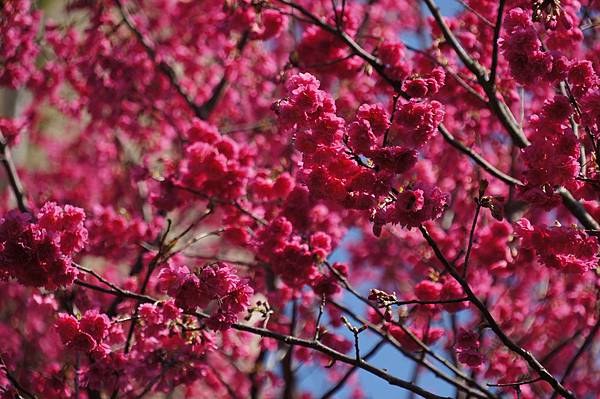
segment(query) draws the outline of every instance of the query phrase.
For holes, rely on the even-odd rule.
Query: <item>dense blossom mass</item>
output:
[[[405,393],[424,398],[597,398],[600,387],[600,2],[571,0],[266,0],[189,1],[185,0],[0,0],[0,395],[1,399],[204,398],[338,398],[399,397]]]

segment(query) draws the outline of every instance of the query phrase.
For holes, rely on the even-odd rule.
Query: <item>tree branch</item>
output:
[[[452,47],[459,58],[466,67],[473,73],[488,96],[488,105],[492,111],[496,114],[500,121],[507,131],[515,144],[522,148],[529,146],[530,144],[508,107],[496,97],[496,91],[489,81],[486,70],[466,52],[456,37],[445,22],[441,13],[434,0],[423,0],[433,16],[445,39]],[[501,24],[497,24],[496,29],[498,29]]]
[[[29,211],[27,204],[26,195],[23,186],[19,177],[7,142],[0,129],[0,160],[6,173],[10,187],[14,196],[19,210],[24,213],[28,213]]]
[[[469,285],[461,276],[455,268],[445,257],[434,240],[429,234],[424,226],[420,225],[419,229],[426,240],[434,252],[439,261],[443,264],[446,269],[462,287],[465,293],[473,304],[479,309],[480,313],[503,344],[509,349],[521,357],[528,363],[531,368],[537,372],[541,379],[547,382],[559,393],[564,397],[568,399],[575,399],[575,395],[565,388],[564,385],[551,375],[538,360],[534,357],[532,353],[522,348],[513,342],[503,331],[490,313],[485,304],[482,303],[471,289]]]
[[[585,339],[582,345],[577,352],[569,362],[560,382],[564,384],[574,369],[577,362],[594,340],[596,335],[600,329],[600,312],[598,313],[598,319]],[[551,399],[555,399],[557,394],[555,391]]]
[[[497,15],[496,24],[494,28],[494,36],[491,67],[490,68],[490,75],[488,81],[491,86],[495,89],[495,82],[497,71],[498,60],[499,46],[498,42],[502,25],[502,21],[505,3],[505,0],[499,0],[498,10]]]
[[[288,335],[282,334],[263,328],[251,326],[246,324],[234,323],[231,327],[236,330],[251,333],[262,337],[271,338],[288,345],[293,345],[300,346],[316,350],[330,357],[334,360],[351,365],[355,365],[368,372],[386,381],[391,385],[400,387],[415,393],[426,399],[452,399],[431,393],[416,385],[392,375],[386,371],[362,360],[358,362],[355,357],[351,357],[343,354],[325,345],[318,341],[304,339]],[[120,296],[125,294],[144,303],[155,303],[160,304],[160,301],[150,297],[133,293],[129,293],[123,289],[119,291],[77,281],[77,284],[103,293]],[[209,315],[202,312],[187,312],[186,314],[192,315],[202,319],[209,318]]]
[[[225,73],[213,90],[211,96],[204,104],[197,104],[183,88],[178,80],[176,73],[171,66],[164,61],[157,61],[156,52],[153,45],[135,25],[133,20],[125,8],[121,0],[113,0],[123,20],[129,29],[136,37],[152,61],[163,75],[168,79],[171,85],[192,111],[194,112],[195,116],[202,120],[207,120],[210,115],[215,108],[225,89],[228,83],[227,77]],[[238,52],[240,54],[249,41],[249,32],[245,31],[242,35],[236,46]]]
[[[600,224],[589,214],[581,203],[575,199],[569,191],[565,187],[561,187],[557,190],[560,195],[565,206],[577,219],[586,229],[596,232],[600,231]]]

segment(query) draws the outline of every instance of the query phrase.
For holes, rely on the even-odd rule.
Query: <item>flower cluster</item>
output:
[[[56,328],[60,336],[62,341],[68,348],[73,350],[92,354],[93,356],[101,358],[107,356],[110,351],[109,346],[102,342],[107,337],[110,326],[110,319],[104,314],[100,314],[95,310],[90,310],[85,313],[80,320],[71,315],[65,314],[59,314],[56,323]]]
[[[328,254],[329,244],[327,237],[313,237],[312,244],[318,244],[311,252],[307,243],[302,242],[301,237],[292,234],[293,226],[285,217],[281,216],[257,232],[256,240],[257,252],[260,256],[271,263],[274,270],[282,279],[287,284],[292,287],[301,287],[309,282],[317,276],[317,268],[315,263],[318,254],[322,259]]]
[[[520,83],[524,85],[534,85],[539,82],[550,81],[564,78],[567,71],[564,58],[555,58],[549,53],[543,50],[531,17],[529,13],[522,9],[517,7],[510,10],[504,23],[504,30],[505,32],[500,45],[505,56],[509,63],[512,76]]]
[[[235,199],[244,193],[244,182],[247,174],[243,151],[236,142],[226,137],[222,137],[214,127],[201,120],[195,120],[193,125],[187,133],[189,143],[185,149],[185,157],[179,168],[180,183],[186,187],[198,191],[207,196],[214,196],[224,199]]]
[[[351,77],[357,74],[361,66],[360,60],[353,57],[348,57],[347,49],[343,41],[327,32],[314,26],[309,26],[304,31],[301,40],[296,49],[297,60],[298,60],[309,69],[313,69],[321,73],[347,77]],[[331,22],[336,23],[336,18],[344,25],[344,29],[350,33],[355,32],[358,26],[359,22],[353,12],[355,4],[348,4],[344,11],[338,9],[335,15],[329,14],[328,18]]]
[[[238,315],[244,311],[249,306],[253,291],[246,281],[240,278],[231,266],[223,263],[215,263],[202,266],[196,273],[192,273],[187,266],[181,266],[169,265],[161,270],[158,276],[158,288],[175,298],[175,304],[186,311],[193,312],[200,308],[205,309],[212,303],[216,303],[216,309],[207,320],[209,326],[214,329],[226,329],[233,323],[237,321]]]
[[[396,113],[395,137],[391,141],[397,140],[398,142],[411,148],[419,148],[425,145],[435,133],[439,124],[442,122],[444,116],[443,105],[437,101],[425,101],[421,102],[412,100],[404,104],[399,104]]]
[[[540,262],[549,267],[557,269],[567,273],[583,274],[588,271],[596,268],[599,260],[598,253],[600,247],[596,238],[588,236],[585,232],[575,228],[558,226],[554,227],[533,226],[527,219],[521,219],[517,224],[516,232],[522,240],[522,247],[528,249],[534,250],[537,255]]]
[[[404,81],[402,88],[411,98],[422,98],[429,97],[436,94],[445,83],[446,75],[444,69],[440,67],[434,68],[430,74],[412,77]],[[441,108],[441,105],[438,101],[437,104],[432,104],[437,108]],[[439,116],[440,111],[436,110],[436,117],[440,118],[444,115]],[[409,115],[413,112],[407,110]]]
[[[95,255],[116,259],[121,259],[127,256],[131,251],[134,246],[144,239],[148,239],[149,235],[152,231],[144,222],[137,218],[128,218],[127,215],[119,214],[111,207],[98,207],[94,208],[92,213],[86,222],[86,226],[89,233],[89,238],[88,253]]]
[[[14,89],[23,86],[36,71],[35,62],[39,49],[36,39],[38,32],[41,15],[40,11],[32,11],[33,4],[30,0],[4,1],[0,6],[0,12],[2,16],[0,20],[0,36],[2,40],[0,44],[0,86],[6,86]]]
[[[365,398],[371,386],[347,374],[349,365],[392,382],[402,378],[392,370],[376,369],[369,352],[396,347],[419,366],[443,377],[449,364],[426,360],[450,352],[469,372],[444,380],[458,390],[489,398],[519,391],[523,399],[556,396],[586,398],[600,391],[594,334],[597,328],[600,201],[600,47],[595,19],[600,13],[599,1],[561,0],[470,0],[450,13],[442,0],[415,0],[275,1],[233,0],[209,1],[66,1],[0,0],[0,124],[1,136],[0,238],[0,396],[49,398],[220,397],[309,397],[316,387],[295,383],[299,370],[324,372],[322,392]],[[428,386],[422,381],[397,385],[427,397]],[[373,335],[382,341],[369,349]]]
[[[396,81],[401,81],[409,75],[410,71],[410,66],[406,61],[406,48],[402,42],[397,42],[387,41],[378,47],[378,55],[386,70],[386,74]]]
[[[564,185],[578,174],[580,166],[578,161],[579,155],[579,147],[576,135],[563,124],[570,112],[570,106],[566,97],[557,97],[552,102],[547,102],[539,115],[535,115],[530,122],[532,126],[532,132],[531,138],[532,145],[523,150],[523,158],[527,168],[525,176],[529,184],[539,186],[549,185],[553,186]]]
[[[382,226],[387,223],[398,224],[408,228],[417,227],[427,220],[432,220],[438,218],[444,210],[448,201],[448,194],[442,193],[439,188],[429,185],[419,183],[411,187],[406,189],[398,194],[395,201],[377,209],[374,215],[374,223],[373,230],[376,235],[380,234]]]
[[[412,101],[398,105],[395,131],[400,132],[397,139],[407,146],[379,146],[376,139],[385,134],[390,126],[386,111],[380,105],[362,105],[357,112],[355,121],[346,126],[343,119],[336,116],[336,105],[327,93],[319,89],[320,83],[310,74],[299,74],[289,79],[287,86],[290,96],[275,105],[282,126],[294,129],[296,133],[296,146],[303,154],[303,171],[309,191],[314,198],[334,201],[346,208],[364,210],[371,209],[374,213],[374,232],[378,235],[386,222],[415,228],[425,221],[440,217],[448,198],[436,187],[419,183],[413,188],[408,188],[394,198],[391,204],[377,205],[377,200],[388,192],[395,177],[407,172],[416,164],[418,157],[416,149],[425,145],[435,132],[443,116],[442,106],[438,101],[424,102]],[[374,164],[375,168],[368,168],[357,160],[364,157]],[[345,142],[351,151],[350,156],[345,148]]]
[[[293,129],[296,134],[296,146],[303,154],[303,173],[312,198],[332,201],[349,208],[360,209],[367,209],[375,204],[376,196],[385,193],[387,184],[391,178],[390,169],[402,172],[410,168],[416,160],[416,154],[396,149],[379,149],[375,147],[375,132],[382,134],[385,126],[385,112],[380,106],[362,107],[358,114],[359,119],[348,126],[348,144],[356,153],[374,157],[383,170],[379,172],[368,170],[360,166],[347,152],[344,146],[343,138],[346,131],[345,120],[335,115],[336,107],[331,96],[319,88],[320,83],[310,74],[301,74],[291,77],[287,84],[289,96],[275,105],[282,126]]]
[[[6,277],[15,277],[21,284],[52,289],[71,284],[76,276],[76,271],[71,264],[73,256],[83,248],[87,240],[87,231],[84,226],[85,215],[82,209],[67,205],[63,207],[58,206],[54,203],[48,202],[41,209],[34,220],[30,214],[12,210],[0,222],[0,272]]]
[[[480,352],[480,346],[479,335],[477,332],[471,331],[461,328],[457,334],[455,347],[458,355],[458,360],[471,368],[479,368],[485,360]]]

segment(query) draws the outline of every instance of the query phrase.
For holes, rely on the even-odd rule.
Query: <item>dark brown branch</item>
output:
[[[147,303],[153,303],[158,301],[151,297],[144,295],[140,295],[133,292],[121,289],[116,290],[99,286],[77,279],[74,284],[100,292],[111,295],[119,297],[124,297],[130,299],[135,299]]]
[[[561,383],[565,383],[568,378],[574,369],[577,362],[586,351],[588,347],[592,344],[596,335],[600,329],[600,312],[596,312],[598,313],[598,319],[581,346],[577,352],[569,362],[561,379]],[[557,392],[554,392],[551,399],[556,398]]]
[[[332,387],[321,396],[321,399],[328,399],[334,396],[339,390],[343,388],[348,380],[359,368],[358,366],[354,366],[349,369],[343,377]],[[363,360],[367,360],[373,356],[383,347],[387,340],[381,339],[363,358]]]
[[[470,299],[471,302],[476,306],[483,317],[500,340],[506,347],[524,359],[528,363],[531,368],[537,372],[541,379],[547,382],[559,393],[564,397],[568,399],[575,399],[575,395],[565,388],[564,385],[548,372],[542,364],[534,357],[532,353],[524,349],[516,344],[505,334],[489,311],[484,303],[482,303],[456,269],[445,257],[435,241],[429,234],[424,226],[420,226],[419,229],[426,240],[434,252],[438,260],[443,264],[445,268],[462,287],[465,293]]]
[[[386,381],[391,385],[398,386],[415,393],[425,398],[436,399],[449,398],[433,394],[409,382],[391,375],[384,370],[376,367],[369,363],[364,361],[358,362],[355,357],[351,357],[338,352],[331,348],[324,345],[318,341],[307,340],[281,334],[262,328],[254,327],[243,324],[236,323],[231,327],[237,330],[248,332],[265,337],[272,338],[290,345],[296,345],[316,350],[328,356],[337,361],[351,365],[355,365],[364,370]]]
[[[402,91],[400,82],[395,81],[385,74],[384,67],[377,58],[362,48],[346,34],[338,31],[301,6],[287,0],[276,0],[297,10],[306,17],[314,24],[332,34],[337,35],[360,57],[370,65],[372,66],[375,71],[401,95],[406,99],[411,98],[406,93]],[[485,171],[498,178],[510,185],[524,185],[520,181],[502,172],[493,166],[480,155],[476,153],[461,142],[455,139],[451,133],[447,130],[443,124],[439,124],[438,130],[447,142],[448,142],[454,147],[468,156],[481,166]]]
[[[297,384],[296,375],[293,368],[293,350],[294,346],[290,345],[281,363],[284,382],[284,389],[282,399],[294,399]],[[295,299],[292,303],[292,312],[289,330],[290,336],[294,336],[298,319],[298,311],[297,302]]]
[[[22,212],[27,213],[29,212],[25,192],[13,161],[12,155],[5,137],[0,130],[0,160],[6,173],[10,187],[15,198],[18,208]]]
[[[523,131],[517,123],[508,107],[496,96],[496,91],[490,84],[486,69],[470,56],[462,46],[457,38],[447,25],[441,13],[434,0],[423,0],[433,16],[445,39],[451,46],[463,64],[473,73],[488,96],[488,106],[496,115],[511,137],[514,143],[522,148],[529,146],[530,144]]]
[[[469,236],[469,239],[465,256],[464,264],[463,269],[463,278],[467,279],[468,265],[470,256],[474,241],[474,235],[479,215],[481,208],[481,198],[485,192],[485,188],[480,189],[479,197],[475,199],[476,205],[475,216],[474,216]]]
[[[417,300],[395,301],[387,303],[386,305],[398,305],[398,306],[415,304],[420,305],[439,304],[443,304],[460,303],[469,301],[469,298],[463,298],[450,299],[440,300],[433,300],[429,301],[421,300]]]
[[[542,380],[539,376],[538,378],[527,380],[509,383],[496,384],[492,384],[488,383],[487,386],[494,387],[513,387],[518,386],[531,384]]]
[[[558,191],[566,208],[573,214],[582,225],[585,229],[595,231],[600,231],[600,224],[587,212],[582,204],[574,198],[570,192],[566,188],[562,187],[558,189]]]
[[[399,97],[398,93],[393,96],[392,103],[392,109],[390,115],[389,123],[390,123],[384,134],[382,146],[386,147],[388,143],[388,139],[389,133],[394,122],[395,115],[396,113]]]
[[[169,81],[171,85],[188,106],[199,119],[206,120],[215,108],[225,89],[228,83],[227,76],[224,74],[218,84],[214,87],[210,98],[204,104],[197,104],[186,91],[182,87],[173,68],[164,61],[157,61],[156,52],[153,45],[136,26],[121,0],[113,0],[123,20],[129,29],[136,37],[141,46],[143,47],[149,57],[159,70]],[[249,39],[249,33],[244,31],[236,47],[239,54],[247,44]]]
[[[370,331],[389,342],[392,346],[406,357],[410,359],[415,363],[419,362],[437,377],[454,386],[459,390],[468,394],[475,398],[485,398],[494,399],[497,397],[491,393],[478,383],[449,362],[448,360],[438,355],[402,325],[398,325],[414,340],[414,342],[421,347],[422,353],[429,355],[452,371],[456,376],[464,381],[464,383],[447,375],[425,359],[421,359],[413,353],[404,349],[401,344],[392,337],[387,331],[383,331],[380,327],[371,323],[357,315],[357,314],[343,305],[336,302],[330,302],[336,307],[351,317],[358,322],[367,325]],[[478,390],[472,390],[469,386],[475,387]]]
[[[452,32],[444,20],[440,10],[433,0],[424,0],[425,3],[435,20],[445,39],[452,47],[459,58],[462,62],[476,77],[485,76],[486,74],[485,68],[483,67],[469,55]]]
[[[468,156],[477,164],[482,167],[485,171],[509,185],[523,186],[524,184],[519,180],[501,171],[492,165],[480,155],[475,152],[456,139],[454,137],[442,124],[439,124],[438,130],[447,142],[455,148]]]
[[[23,387],[16,378],[9,370],[1,355],[0,356],[0,369],[4,369],[4,374],[5,372],[6,377],[12,386],[19,392],[28,399],[37,399],[36,395],[33,394]]]
[[[409,330],[403,325],[399,323],[393,323],[400,327],[422,350],[447,367],[457,375],[464,379],[468,379],[468,377],[444,358],[438,355],[433,351]],[[376,311],[379,316],[384,320],[384,315],[379,308],[368,299],[361,295],[357,290],[353,288],[349,281],[327,262],[324,263],[330,271],[353,296]],[[376,327],[361,319],[348,309],[338,304],[334,303],[334,305],[350,315],[356,320],[361,320],[362,323],[370,326],[372,330],[378,331]],[[414,361],[418,360],[412,356],[409,356],[405,350],[401,349],[402,353]],[[473,379],[473,383],[480,388],[475,381]],[[383,332],[381,336],[387,336]]]
[[[505,0],[499,0],[498,10],[497,15],[496,24],[494,28],[492,59],[490,70],[490,75],[488,80],[493,89],[495,89],[495,82],[497,71],[498,60],[499,46],[498,42],[502,25],[502,21],[505,3]]]
[[[320,326],[322,317],[324,312],[324,308],[326,303],[326,296],[324,295],[323,294],[322,299],[319,307],[319,311],[315,326],[314,340],[316,341],[319,340],[320,336]]]
[[[317,341],[304,339],[292,336],[282,334],[263,328],[251,326],[246,324],[234,323],[231,327],[236,330],[248,332],[263,337],[271,338],[286,344],[300,346],[318,351],[330,357],[334,360],[351,365],[356,365],[362,369],[386,381],[391,385],[400,387],[415,393],[426,399],[451,399],[433,394],[416,385],[401,379],[390,374],[386,371],[364,361],[358,362],[355,358],[343,354]],[[79,285],[105,293],[118,296],[122,294],[125,290],[118,291],[80,282],[75,282]],[[133,293],[127,294],[133,296],[141,302],[160,303],[157,299]],[[210,316],[201,312],[187,313],[202,319],[208,318]]]
[[[264,361],[268,352],[263,348],[260,352],[256,359],[254,366],[250,372],[248,377],[251,383],[250,394],[250,399],[260,399],[260,393],[261,387],[259,381],[257,377],[259,372],[262,370]]]

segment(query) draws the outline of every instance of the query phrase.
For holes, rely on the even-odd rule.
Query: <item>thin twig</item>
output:
[[[343,388],[348,380],[359,368],[358,366],[352,366],[346,373],[336,384],[324,393],[321,397],[321,399],[328,399],[334,396],[339,390]],[[382,339],[366,354],[363,357],[364,360],[368,360],[373,356],[383,347],[387,340]]]
[[[463,0],[455,0],[459,3],[466,9],[468,10],[478,17],[480,20],[493,29],[495,28],[495,25],[483,15],[473,8]]]
[[[448,299],[440,300],[432,300],[428,301],[424,300],[417,300],[395,301],[387,303],[386,305],[398,305],[398,306],[415,304],[420,305],[443,304],[448,304],[465,302],[469,301],[469,298],[463,298]]]
[[[494,387],[511,387],[531,384],[542,380],[541,379],[540,377],[536,377],[538,378],[508,383],[494,384],[490,383],[486,384],[487,386]]]
[[[281,363],[282,372],[284,381],[284,391],[282,397],[284,399],[292,399],[295,395],[297,382],[295,373],[293,369],[293,352],[294,346],[290,344]],[[298,307],[297,300],[293,300],[291,305],[292,311],[291,319],[289,329],[289,336],[295,336],[296,332],[295,332],[298,319]]]
[[[472,224],[469,236],[469,239],[465,256],[464,264],[463,269],[463,278],[467,278],[468,266],[470,256],[474,241],[474,235],[479,215],[482,206],[481,203],[481,199],[484,190],[480,189],[480,193],[479,197],[475,199],[476,206],[475,213]]]
[[[423,353],[425,353],[449,368],[459,379],[464,380],[464,383],[447,375],[425,359],[421,360],[412,352],[407,350],[394,338],[387,331],[383,331],[379,326],[373,324],[359,316],[350,309],[336,302],[330,303],[345,313],[361,324],[368,326],[369,330],[390,343],[395,349],[414,362],[420,362],[431,372],[438,378],[454,386],[459,390],[466,393],[475,398],[486,398],[493,399],[498,398],[493,394],[487,390],[477,382],[452,364],[446,359],[438,355],[434,352],[426,345],[407,330],[407,334],[415,343],[421,347]],[[476,388],[477,390],[470,389],[466,384]]]
[[[320,332],[320,326],[322,317],[324,312],[324,308],[326,303],[326,296],[324,295],[323,294],[322,299],[319,307],[319,311],[315,326],[314,340],[316,341],[319,340]]]
[[[392,110],[390,114],[389,125],[384,134],[382,146],[386,147],[388,143],[388,136],[392,126],[393,125],[399,99],[399,94],[395,94],[393,97],[392,102]]]

